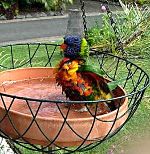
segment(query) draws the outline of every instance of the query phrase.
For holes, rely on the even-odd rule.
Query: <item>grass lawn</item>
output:
[[[149,120],[150,116],[150,88],[148,88],[142,101],[140,106],[134,116],[118,134],[112,138],[106,141],[94,149],[90,151],[84,152],[84,154],[127,154],[127,153],[131,154],[133,153],[129,153],[132,143],[134,146],[134,142],[139,141],[143,138],[145,139],[145,135],[150,137],[150,124]],[[0,67],[1,71],[6,69],[22,67],[29,67],[44,66],[48,67],[56,65],[61,57],[61,53],[58,46],[54,46],[38,45],[36,44],[31,46],[29,45],[23,45],[3,47],[0,48]],[[133,62],[137,64],[143,69],[150,75],[150,68],[149,70],[150,63],[149,59],[132,59]],[[20,148],[23,152],[23,154],[33,154],[37,152],[33,152]],[[12,47],[14,52],[10,52]],[[150,147],[146,147],[149,148],[150,151]]]
[[[0,50],[0,68],[1,70],[5,69],[16,68],[25,67],[48,66],[55,66],[61,56],[59,49],[59,48],[57,45],[47,46],[43,44],[33,44],[31,45],[18,45],[11,47],[13,46],[1,47]],[[12,49],[12,53],[11,51]]]

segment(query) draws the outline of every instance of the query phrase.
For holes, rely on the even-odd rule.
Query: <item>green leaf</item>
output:
[[[11,4],[7,2],[1,2],[4,8],[5,9],[9,9],[11,6]]]
[[[105,74],[105,72],[103,70],[98,67],[90,65],[82,65],[79,69],[80,72],[91,72],[96,74],[100,76],[106,75]]]
[[[119,85],[123,83],[123,82],[127,79],[123,78],[122,79],[114,81],[112,81],[108,83],[107,84],[110,91],[111,91],[117,88],[118,86]]]

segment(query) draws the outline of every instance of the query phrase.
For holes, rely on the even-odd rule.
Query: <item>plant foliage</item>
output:
[[[137,3],[141,5],[148,4],[150,3],[150,1],[148,0],[123,0],[124,3]]]
[[[137,54],[137,52],[141,54],[141,50],[143,52],[148,52],[147,48],[149,47],[150,43],[150,10],[148,7],[144,9],[140,8],[136,5],[126,5],[121,1],[120,1],[123,11],[115,14],[116,28],[118,32],[119,36],[116,36],[114,31],[110,23],[110,19],[106,13],[102,18],[102,22],[103,20],[102,26],[98,25],[97,21],[95,25],[95,26],[90,29],[89,30],[89,43],[92,47],[97,48],[101,51],[105,50],[110,51],[114,53],[116,53],[117,38],[116,37],[120,38],[123,44],[123,48],[128,51],[132,52],[132,54]]]
[[[73,2],[73,0],[25,0],[29,2],[27,3],[36,3],[34,2],[38,3],[43,4],[46,9],[49,10],[58,10],[60,8],[65,8],[67,4],[72,4]]]
[[[13,17],[17,15],[18,11],[17,5],[17,1],[15,0],[6,1],[8,0],[1,0],[0,3],[0,15],[4,15],[7,19],[11,19],[15,18]]]

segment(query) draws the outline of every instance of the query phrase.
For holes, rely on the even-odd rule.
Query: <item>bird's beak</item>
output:
[[[60,47],[63,51],[65,51],[67,47],[67,45],[63,43]]]

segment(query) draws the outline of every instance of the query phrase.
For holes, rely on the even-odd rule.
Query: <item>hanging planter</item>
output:
[[[0,73],[0,135],[3,137],[11,140],[17,144],[34,151],[50,153],[56,152],[60,150],[70,153],[78,151],[80,152],[91,149],[98,145],[118,132],[132,116],[136,110],[144,94],[145,90],[149,84],[149,77],[142,69],[126,59],[112,55],[108,53],[100,53],[99,51],[89,49],[87,41],[83,36],[80,28],[79,15],[79,11],[74,11],[72,15],[76,16],[76,22],[78,26],[75,27],[71,26],[74,21],[70,15],[70,22],[68,22],[68,30],[62,45],[44,44],[25,44],[16,54],[16,49],[14,49],[20,45],[13,45],[2,47],[4,51],[10,49],[10,52],[6,54],[9,56],[0,67],[4,69],[11,69]],[[82,6],[85,36],[87,38],[87,32],[84,7],[84,2],[81,0]],[[118,51],[124,54],[123,48],[119,45]],[[62,51],[61,57],[56,47],[61,47]],[[15,57],[20,52],[23,56],[16,60]],[[54,61],[60,57],[57,66]],[[114,20],[112,20],[112,24],[114,25]],[[30,68],[21,68],[27,66]],[[57,147],[55,148],[48,149],[51,147]],[[25,52],[23,52],[24,46],[25,48]],[[6,61],[8,60],[9,64]]]
[[[78,151],[91,148],[96,145],[117,133],[130,118],[136,110],[143,95],[145,90],[149,83],[149,79],[146,73],[141,69],[132,63],[121,58],[109,54],[101,53],[98,57],[95,50],[91,52],[95,52],[95,54],[90,55],[90,59],[94,59],[95,63],[99,64],[100,68],[106,72],[106,76],[103,77],[90,72],[86,72],[86,76],[91,76],[96,80],[102,82],[104,81],[108,83],[114,78],[117,80],[120,76],[117,72],[122,72],[121,65],[124,69],[124,77],[127,79],[121,83],[121,86],[117,86],[112,92],[113,97],[107,100],[85,101],[86,100],[76,101],[66,99],[66,95],[62,93],[62,87],[56,85],[56,69],[47,67],[29,68],[21,68],[4,71],[0,73],[0,128],[1,136],[10,139],[14,142],[27,148],[37,151],[49,152],[50,151],[46,148],[55,146],[59,150],[63,149],[69,152],[71,147],[71,151]],[[57,57],[57,45],[47,44],[32,44],[23,46],[28,46],[29,50],[32,46],[36,49],[32,57],[21,63],[12,63],[12,67],[16,68],[27,65],[34,66],[34,60],[39,59],[36,54],[40,52],[40,55],[45,53],[44,47],[50,49],[55,48],[51,53],[50,57]],[[106,104],[110,104],[115,103],[115,109],[113,109],[107,113],[100,113],[101,105]],[[42,64],[44,66],[52,65],[52,59],[46,58]],[[14,49],[19,45],[7,46],[1,48]],[[2,65],[0,66],[6,69],[8,65]],[[110,62],[112,58],[114,61],[112,66]],[[10,52],[11,53],[15,53],[15,49]],[[38,146],[40,145],[44,146],[41,148]],[[14,55],[12,59],[16,59]],[[39,49],[43,48],[43,50]]]

